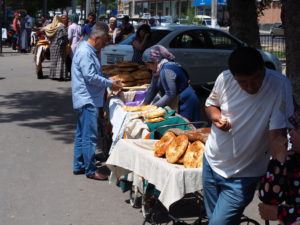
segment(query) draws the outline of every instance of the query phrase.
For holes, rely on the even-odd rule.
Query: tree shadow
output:
[[[43,130],[50,134],[50,138],[57,140],[63,141],[66,143],[71,143],[73,142],[75,126],[75,113],[72,106],[71,92],[69,88],[61,88],[62,92],[40,91],[30,91],[13,93],[8,95],[0,95],[0,103],[2,108],[5,109],[5,113],[3,113],[4,110],[0,113],[0,123],[7,123],[14,122],[21,126],[34,128]]]

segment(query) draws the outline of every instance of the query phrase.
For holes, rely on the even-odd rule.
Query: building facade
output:
[[[194,0],[119,0],[119,14],[126,14],[130,16],[131,17],[138,17],[143,15],[143,13],[150,13],[152,17],[153,16],[165,16],[180,17],[187,14],[187,10],[193,6]]]

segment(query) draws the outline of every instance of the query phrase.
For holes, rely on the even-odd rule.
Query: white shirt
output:
[[[227,117],[232,126],[231,131],[225,132],[212,125],[212,129],[205,146],[205,156],[209,164],[214,171],[225,178],[232,177],[253,177],[260,176],[264,174],[268,165],[269,155],[268,131],[278,129],[290,127],[287,118],[293,114],[293,102],[291,92],[291,85],[287,78],[279,74],[275,71],[266,69],[266,71],[262,86],[256,94],[252,95],[241,89],[233,77],[229,70],[220,74],[211,93],[206,102],[206,106],[215,106],[220,107],[222,117]]]

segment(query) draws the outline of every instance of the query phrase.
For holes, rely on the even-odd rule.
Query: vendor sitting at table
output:
[[[189,84],[189,78],[185,70],[177,63],[173,61],[175,57],[164,47],[160,45],[155,45],[145,50],[142,58],[146,65],[148,69],[152,71],[152,78],[151,83],[144,101],[143,104],[152,104],[161,107],[169,106],[174,109],[176,109],[178,113],[190,120],[192,122],[200,120],[200,102],[193,89]]]

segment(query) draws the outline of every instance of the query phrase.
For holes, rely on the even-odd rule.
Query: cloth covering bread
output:
[[[158,118],[148,119],[144,122],[146,123],[155,123],[160,122],[166,120],[164,117],[156,117]]]
[[[185,154],[184,155],[183,163],[186,169],[187,168],[197,168],[199,163],[201,162],[202,163],[203,158],[204,144],[200,141],[196,141],[194,142],[188,146],[188,147]]]
[[[170,144],[176,137],[174,133],[170,132],[166,132],[159,141],[156,142],[154,146],[154,155],[157,157],[163,157],[165,155],[167,148]]]
[[[160,108],[156,109],[158,110],[154,110],[143,114],[143,116],[147,119],[151,119],[159,117],[161,117],[166,114],[166,111],[164,109]]]
[[[184,154],[187,148],[189,143],[188,138],[186,135],[179,135],[171,142],[167,148],[166,153],[166,157],[168,162],[171,163],[176,163],[180,157]]]

